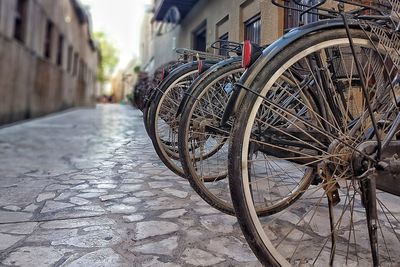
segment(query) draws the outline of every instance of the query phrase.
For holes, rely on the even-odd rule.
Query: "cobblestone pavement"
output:
[[[141,112],[120,105],[101,105],[94,109],[79,109],[0,129],[0,266],[219,266],[260,266],[244,239],[235,218],[224,214],[210,207],[196,195],[187,182],[166,169],[156,155],[143,127]]]

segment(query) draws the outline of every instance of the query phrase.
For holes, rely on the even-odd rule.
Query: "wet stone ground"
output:
[[[125,106],[113,105],[101,105],[94,109],[78,109],[0,129],[0,266],[260,266],[244,239],[235,218],[224,214],[210,207],[196,195],[187,182],[166,169],[157,157],[143,126],[141,112]]]

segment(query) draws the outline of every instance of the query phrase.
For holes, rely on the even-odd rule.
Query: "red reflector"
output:
[[[248,40],[246,40],[243,45],[242,54],[242,66],[243,68],[247,68],[250,66],[252,54],[252,45],[250,41]]]
[[[198,60],[198,73],[201,74],[202,74],[203,70],[203,61],[202,60]]]
[[[162,70],[161,77],[161,81],[163,81],[165,77],[165,67],[163,67]]]

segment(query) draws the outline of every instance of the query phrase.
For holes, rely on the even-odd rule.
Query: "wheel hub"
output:
[[[343,143],[338,140],[334,140],[328,149],[329,154],[332,155],[329,159],[329,162],[327,168],[333,172],[334,172],[336,177],[345,177],[344,173],[351,171],[351,168],[349,168],[349,163],[351,160],[352,151],[350,147]]]

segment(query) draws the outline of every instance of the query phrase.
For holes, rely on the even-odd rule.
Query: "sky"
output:
[[[89,6],[92,17],[94,31],[101,31],[105,32],[111,42],[118,48],[119,52],[120,61],[116,69],[123,69],[134,57],[139,55],[140,32],[140,28],[144,13],[144,5],[150,1],[147,0],[79,0],[84,5]]]

